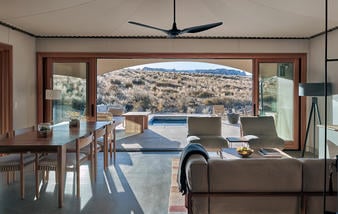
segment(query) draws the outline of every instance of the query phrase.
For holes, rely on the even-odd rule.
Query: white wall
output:
[[[315,38],[310,41],[309,68],[308,71],[308,82],[324,82],[325,78],[325,36],[324,35]],[[332,85],[332,92],[334,95],[338,95],[338,62],[328,62],[328,66],[327,73],[328,80]],[[338,30],[328,33],[328,58],[334,59],[338,59]],[[333,114],[338,115],[338,109],[333,107],[332,99],[331,95],[328,99],[328,123],[333,123]],[[319,104],[321,115],[324,115],[324,110],[325,102],[324,104],[325,99],[321,97],[319,100]]]
[[[17,129],[31,126],[36,124],[36,51],[35,38],[32,37],[19,32],[0,25],[0,42],[7,44],[12,45],[13,49],[13,118],[13,128]]]
[[[325,78],[325,36],[323,35],[310,40],[309,56],[308,58],[309,66],[307,76],[308,82],[324,82]],[[337,117],[338,113],[337,97],[338,93],[338,62],[328,62],[328,67],[327,71],[328,76],[328,80],[332,85],[332,90],[333,96],[328,96],[327,103],[327,122],[329,125],[332,124],[338,125],[338,121]],[[338,59],[338,30],[328,33],[328,58],[333,58]],[[318,97],[318,104],[322,121],[323,124],[325,121],[325,101],[324,97]],[[310,113],[311,101],[310,97],[307,99],[308,107],[307,112]],[[308,141],[310,148],[313,145],[312,140]],[[316,148],[318,148],[318,139],[316,139]],[[309,139],[312,139],[312,133],[309,136]],[[312,131],[312,127],[309,129]]]

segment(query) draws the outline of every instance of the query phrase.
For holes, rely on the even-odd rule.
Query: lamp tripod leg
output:
[[[306,148],[307,140],[309,132],[310,126],[311,121],[314,109],[315,108],[314,103],[312,103],[311,108],[311,109],[307,125],[306,132],[305,141],[303,146],[302,155],[301,157],[304,157],[305,150]]]

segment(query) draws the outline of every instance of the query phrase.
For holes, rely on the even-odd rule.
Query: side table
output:
[[[240,146],[248,146],[248,144],[249,140],[247,138],[241,137],[226,137],[226,139],[228,143],[228,147],[231,148],[232,148],[234,143],[236,144],[240,144]]]
[[[129,112],[122,115],[123,116],[125,117],[125,132],[128,133],[143,133],[145,128],[146,130],[148,127],[148,115],[152,113],[150,112]]]

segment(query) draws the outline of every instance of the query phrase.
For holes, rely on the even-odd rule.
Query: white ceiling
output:
[[[128,21],[134,21],[170,30],[173,20],[173,0],[167,0],[0,0],[0,20],[3,24],[8,25],[38,36],[48,36],[110,37],[166,37],[162,32],[129,24]],[[223,25],[204,32],[193,34],[185,34],[180,37],[219,37],[223,38],[234,37],[241,37],[296,38],[309,38],[325,30],[325,0],[319,0],[200,0],[176,0],[176,21],[179,29],[222,21]],[[329,0],[329,29],[338,26],[338,1]]]

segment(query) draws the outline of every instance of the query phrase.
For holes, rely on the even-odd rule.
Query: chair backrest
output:
[[[274,118],[271,116],[242,116],[240,117],[241,131],[243,136],[248,135],[253,135],[257,136],[261,138],[267,137],[268,138],[278,137],[275,126]]]
[[[75,150],[79,150],[83,148],[92,143],[94,138],[93,134],[90,134],[90,135],[82,137],[76,139],[76,147],[77,149]]]
[[[187,117],[188,131],[188,136],[196,135],[197,136],[203,136],[214,135],[221,136],[222,130],[221,117]]]
[[[223,116],[225,112],[224,105],[213,105],[213,114],[219,116]]]
[[[94,138],[97,139],[104,136],[106,133],[106,127],[103,127],[99,129],[94,131]]]
[[[110,112],[97,112],[97,121],[111,121],[113,116]]]
[[[106,135],[107,139],[111,139],[112,137],[113,132],[112,134],[112,132],[114,128],[115,124],[114,123],[116,121],[112,121],[114,122],[112,123],[107,124],[106,127]]]
[[[123,113],[123,108],[121,107],[111,107],[108,109],[108,113],[109,112],[114,116],[121,116]]]

